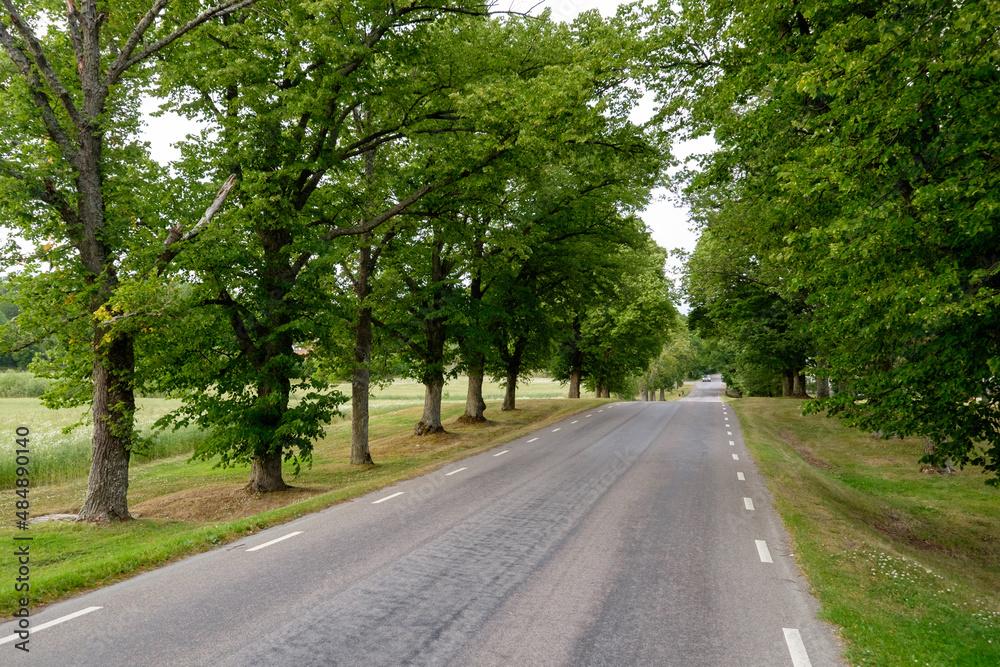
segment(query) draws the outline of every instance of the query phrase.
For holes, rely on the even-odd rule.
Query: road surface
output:
[[[804,666],[840,665],[838,639],[815,615],[817,607],[789,552],[788,539],[743,443],[736,416],[721,400],[721,382],[697,382],[688,398],[670,403],[616,403],[573,416],[499,448],[447,465],[438,471],[260,533],[230,545],[41,610],[32,617],[31,654],[14,650],[12,622],[0,629],[0,664],[75,665],[299,665],[443,665],[470,666],[545,665]]]

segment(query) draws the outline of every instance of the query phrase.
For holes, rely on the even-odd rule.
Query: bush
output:
[[[24,372],[2,372],[0,376],[0,398],[38,398],[49,388],[49,381],[43,378],[36,378],[32,373]]]

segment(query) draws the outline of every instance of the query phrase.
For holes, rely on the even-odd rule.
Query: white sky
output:
[[[687,208],[676,206],[668,198],[669,192],[661,189],[657,191],[654,200],[641,215],[657,243],[668,250],[679,248],[690,251],[694,249],[698,234],[690,229]],[[146,136],[152,147],[153,157],[162,163],[178,159],[181,154],[171,145],[196,130],[198,126],[172,114],[159,118],[149,118]],[[546,0],[538,5],[535,13],[546,7],[552,8],[553,19],[559,21],[570,21],[580,12],[596,8],[605,16],[613,15],[620,2],[616,0]],[[711,151],[715,144],[710,138],[674,145],[672,151],[676,157],[683,159],[693,154]],[[498,0],[498,6],[507,5],[517,11],[528,11],[536,4],[535,0]],[[652,104],[637,109],[637,120],[645,120],[652,112]],[[155,103],[149,101],[144,107],[148,113],[156,109]],[[667,264],[670,269],[677,269],[677,263],[672,261]]]

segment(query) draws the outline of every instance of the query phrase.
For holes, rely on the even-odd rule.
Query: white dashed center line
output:
[[[783,628],[784,636],[791,656],[793,667],[811,667],[811,663],[809,659],[799,631],[792,628]]]
[[[500,456],[509,452],[509,450],[504,450],[500,452],[493,455],[495,457],[496,457]]]
[[[245,551],[250,552],[256,551],[293,537],[297,535],[302,534],[303,531],[296,531],[270,541],[260,545],[250,548]]]
[[[752,499],[748,497],[744,497],[744,503],[746,510],[753,511],[754,511],[754,507]]]
[[[570,423],[573,424],[574,424],[578,422],[580,420],[575,420]]]
[[[99,606],[93,606],[78,611],[31,628],[30,632],[36,632],[59,624],[103,608]],[[17,634],[6,636],[0,639],[0,644],[8,643],[21,637]]]
[[[738,461],[739,459],[738,455],[734,453],[733,455],[732,453],[733,460],[734,460]]]
[[[591,417],[592,415],[593,414],[589,414],[584,417]]]
[[[446,473],[445,472],[445,476],[450,476],[467,469],[467,467],[463,467],[456,470]]]
[[[743,472],[737,472],[737,477],[739,481],[745,481],[745,477]]]
[[[378,504],[386,501],[401,495],[405,492],[398,492],[388,496],[372,502],[372,504]]]
[[[526,442],[530,443],[535,441],[539,439],[540,438],[536,437],[531,439],[530,439]]]
[[[552,432],[556,432],[562,429],[561,428],[561,427],[557,428],[556,428],[552,430]]]
[[[729,442],[730,447],[731,446],[735,446],[735,442],[731,440]]]
[[[603,409],[599,409],[601,410],[598,410],[598,412],[603,412]]]
[[[727,431],[727,435],[730,435],[731,437],[732,433],[731,431]]]
[[[755,540],[756,545],[761,562],[766,563],[773,563],[769,550],[765,541],[763,540]]]

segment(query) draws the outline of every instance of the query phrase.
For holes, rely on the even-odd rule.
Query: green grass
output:
[[[13,489],[16,467],[14,433],[18,427],[27,427],[30,431],[29,438],[32,482],[39,484],[59,483],[88,476],[91,451],[91,430],[89,424],[80,425],[64,433],[69,428],[85,419],[88,413],[82,408],[51,410],[43,406],[37,398],[0,398],[0,463],[0,490]],[[148,445],[134,453],[134,461],[141,462],[192,452],[200,432],[192,427],[176,431],[156,434]],[[181,404],[177,400],[141,398],[137,401],[136,424],[139,435],[150,436],[153,422]]]
[[[49,385],[49,381],[43,378],[36,378],[32,373],[15,371],[0,372],[0,399],[11,398],[36,398],[42,395]]]
[[[775,399],[741,399],[732,401],[743,426],[747,444],[763,474],[795,546],[794,551],[823,608],[822,617],[841,628],[846,647],[845,657],[853,665],[1000,666],[1000,491],[984,485],[984,478],[979,469],[967,469],[951,476],[921,473],[922,440],[876,440],[822,416],[801,416],[798,401]]]
[[[402,395],[415,406],[384,413],[372,419],[370,428],[375,466],[354,467],[349,464],[350,421],[341,419],[327,428],[327,436],[316,444],[313,465],[294,478],[286,467],[286,480],[294,487],[286,492],[249,496],[241,491],[249,476],[246,468],[219,469],[206,462],[189,463],[185,456],[131,465],[128,503],[137,520],[106,527],[59,522],[33,523],[27,533],[32,536],[32,602],[34,607],[103,585],[246,536],[267,527],[403,480],[425,474],[447,463],[491,448],[571,414],[607,402],[593,399],[563,400],[519,398],[518,411],[502,413],[498,402],[488,402],[488,424],[460,425],[454,421],[464,410],[464,398],[443,403],[442,416],[448,433],[419,438],[411,435],[414,423],[420,419],[420,400],[410,400],[408,387]],[[86,492],[86,477],[78,477],[61,483],[33,486],[30,492],[32,516],[77,512]],[[14,534],[26,534],[13,528],[16,497],[12,489],[0,492],[0,541],[11,545]],[[15,609],[13,586],[0,586],[0,614],[7,615]],[[14,564],[9,557],[0,559],[0,582],[13,582]],[[551,390],[539,382],[535,395]]]
[[[62,431],[86,419],[87,413],[83,408],[55,410],[46,409],[37,398],[7,398],[0,392],[0,434],[12,434],[19,425],[30,428],[32,481],[41,484],[59,483],[87,476],[89,472],[91,448],[89,425],[78,426],[66,434]],[[194,427],[171,431],[153,433],[151,429],[153,422],[181,405],[180,401],[160,398],[138,398],[137,402],[136,423],[138,433],[149,440],[132,455],[138,463],[192,453],[202,434]],[[387,387],[375,390],[371,403],[370,415],[379,415],[422,404],[424,387],[416,381],[398,380]],[[540,378],[518,387],[518,400],[563,397],[567,389],[556,381]],[[17,466],[13,452],[16,447],[12,437],[0,440],[0,490],[13,488]],[[461,376],[446,385],[443,404],[464,404],[467,379]],[[503,391],[498,383],[484,382],[484,397],[487,401],[503,398]],[[17,380],[7,384],[20,386],[32,378],[29,373],[0,373],[0,391],[6,377]],[[338,387],[347,396],[350,392],[350,384]],[[350,413],[350,404],[341,408],[346,418]]]

